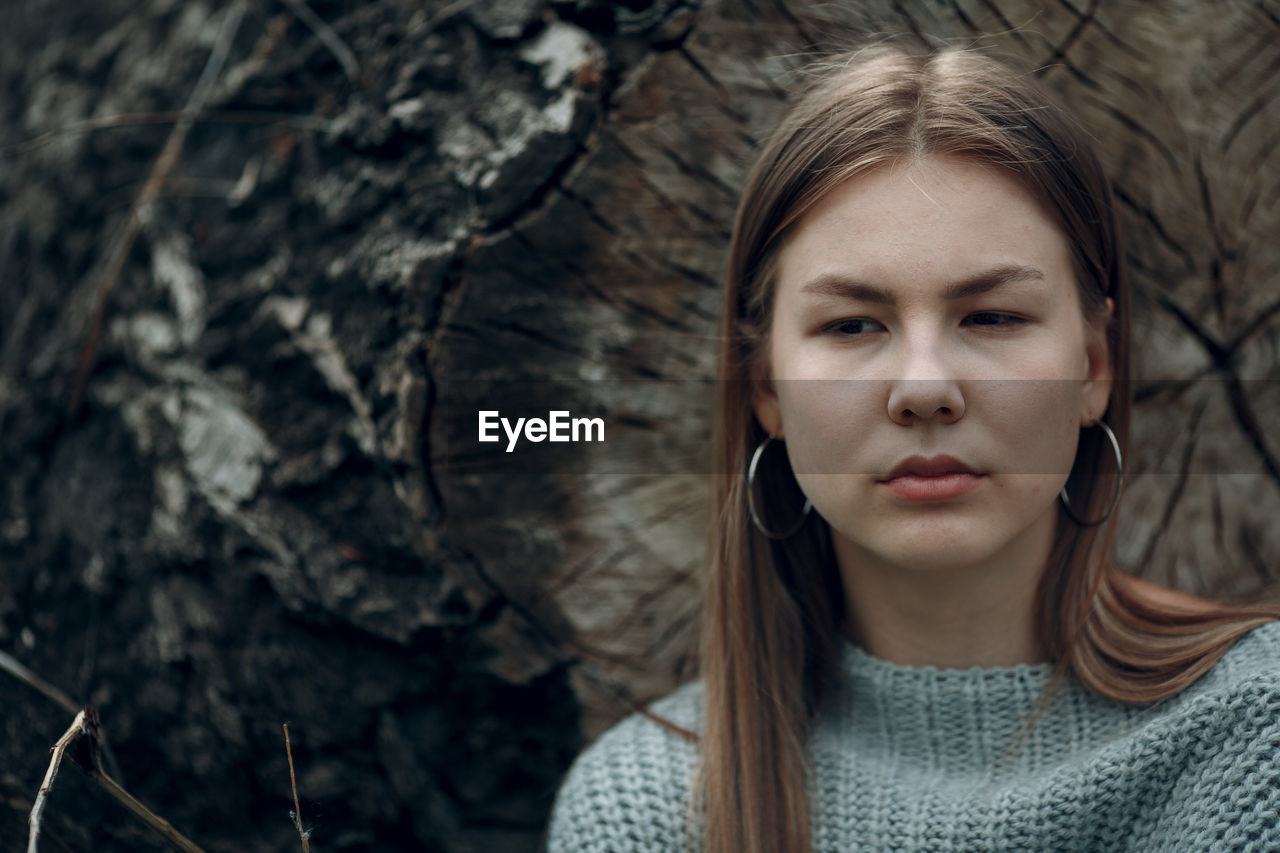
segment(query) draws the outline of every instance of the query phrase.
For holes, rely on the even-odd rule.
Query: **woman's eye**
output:
[[[1000,312],[988,312],[971,313],[968,319],[976,321],[972,324],[982,327],[1015,326],[1026,322],[1025,318]]]
[[[966,319],[966,323],[981,328],[1011,328],[1027,323],[1025,318],[1001,312],[986,311],[971,313]],[[849,318],[832,323],[825,327],[825,331],[844,337],[858,337],[884,326],[876,321],[868,318]]]
[[[835,322],[826,327],[826,331],[849,337],[856,337],[868,330],[868,326],[881,326],[876,321],[865,318],[850,318]]]

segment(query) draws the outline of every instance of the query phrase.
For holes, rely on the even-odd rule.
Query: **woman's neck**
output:
[[[1037,640],[1034,618],[1036,586],[1052,545],[1053,525],[1036,524],[995,552],[974,563],[911,565],[887,560],[861,550],[832,530],[832,541],[843,582],[846,618],[844,633],[852,642],[879,659],[903,665],[961,669],[1046,662],[1047,656]]]

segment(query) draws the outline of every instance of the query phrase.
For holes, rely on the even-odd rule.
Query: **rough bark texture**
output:
[[[6,3],[0,45],[0,647],[101,716],[127,788],[209,851],[296,849],[281,723],[290,722],[303,814],[316,850],[535,850],[560,776],[585,740],[689,671],[705,520],[706,472],[686,463],[704,451],[718,286],[737,190],[804,57],[870,34],[904,32],[930,44],[977,41],[1018,56],[1068,99],[1100,141],[1115,178],[1134,276],[1139,403],[1119,557],[1137,573],[1196,592],[1243,596],[1274,584],[1280,553],[1280,390],[1277,378],[1280,17],[1264,3],[810,2],[775,0],[508,2],[106,2]],[[450,470],[450,436],[474,428],[475,405],[499,388],[532,407],[604,412],[629,424],[636,456],[604,477],[604,450],[583,449],[576,470]],[[0,843],[17,850],[49,750],[72,715],[3,672]],[[52,796],[42,850],[158,849],[152,837],[65,766]],[[129,217],[205,68],[213,69],[203,106],[128,243]]]

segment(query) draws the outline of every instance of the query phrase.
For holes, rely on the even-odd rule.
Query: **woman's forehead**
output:
[[[791,228],[778,257],[779,282],[795,285],[822,275],[839,274],[864,279],[950,282],[998,266],[1035,267],[1051,278],[1071,271],[1071,256],[1065,235],[1032,194],[1022,184],[1003,170],[958,157],[930,156],[906,163],[882,166],[843,182],[821,199]]]

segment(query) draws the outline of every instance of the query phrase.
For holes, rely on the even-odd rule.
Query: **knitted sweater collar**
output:
[[[958,700],[1007,703],[1011,701],[1020,704],[1030,697],[1033,701],[1052,678],[1055,666],[1052,662],[995,667],[941,668],[932,665],[916,666],[897,664],[874,656],[857,645],[845,640],[841,648],[843,670],[861,691],[895,705],[909,700],[913,705],[923,700],[943,704],[950,704]]]
[[[909,767],[930,775],[944,774],[972,781],[975,775],[990,778],[1005,772],[1031,773],[1056,767],[1087,750],[1102,728],[1123,725],[1130,712],[1120,704],[1090,693],[1068,672],[1058,684],[1046,709],[1024,746],[1011,757],[1000,758],[1035,709],[1055,670],[1053,663],[959,669],[902,665],[883,660],[846,641],[840,654],[845,688],[836,691],[819,721],[816,744],[828,744],[840,755],[859,754],[864,760],[889,762],[900,771]]]

